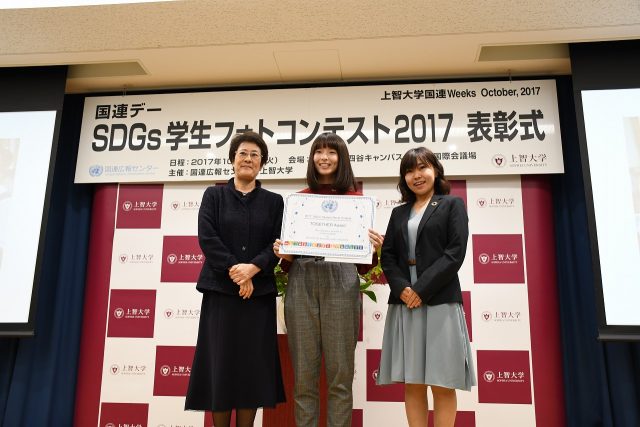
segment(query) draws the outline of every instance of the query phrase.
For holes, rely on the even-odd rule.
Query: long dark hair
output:
[[[444,169],[441,163],[437,158],[432,151],[424,147],[419,147],[408,150],[402,157],[400,165],[400,175],[397,187],[402,196],[401,201],[407,203],[411,203],[415,202],[416,198],[415,194],[409,188],[405,180],[406,173],[416,168],[419,163],[423,163],[433,168],[435,173],[434,189],[434,193],[440,195],[446,195],[450,193],[450,184],[444,174]]]
[[[351,166],[348,149],[346,144],[342,138],[336,134],[331,132],[327,132],[319,135],[312,144],[310,151],[306,179],[308,187],[314,192],[319,190],[320,185],[317,173],[313,159],[315,151],[322,148],[334,149],[338,154],[338,164],[335,175],[335,180],[331,187],[339,193],[344,193],[350,190],[357,191],[357,186],[355,177]]]

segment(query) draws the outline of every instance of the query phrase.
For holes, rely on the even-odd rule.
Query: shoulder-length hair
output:
[[[257,133],[250,131],[246,131],[241,133],[237,133],[232,139],[229,146],[229,160],[233,163],[239,146],[244,142],[252,143],[258,146],[261,153],[261,167],[265,165],[268,159],[268,149],[267,145],[261,136]]]
[[[357,192],[357,186],[355,177],[351,166],[348,149],[346,144],[342,138],[336,134],[331,132],[327,132],[319,135],[314,141],[310,150],[306,179],[307,186],[313,191],[318,191],[320,186],[318,176],[313,159],[315,151],[322,148],[334,149],[338,154],[338,164],[335,175],[335,179],[332,185],[333,189],[340,193],[344,193],[351,190]]]
[[[397,187],[401,194],[401,201],[407,203],[411,203],[415,202],[416,198],[415,194],[411,191],[406,182],[405,175],[410,171],[417,167],[418,163],[423,163],[433,168],[435,173],[434,190],[434,194],[441,195],[446,195],[450,193],[450,184],[444,174],[444,169],[441,163],[437,158],[432,151],[424,147],[419,147],[408,150],[403,156],[401,160],[399,181]]]

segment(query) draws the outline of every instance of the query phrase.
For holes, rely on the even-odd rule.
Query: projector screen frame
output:
[[[56,115],[53,129],[46,184],[43,201],[37,252],[33,277],[33,282],[28,319],[24,322],[12,323],[8,322],[0,323],[0,337],[27,337],[36,335],[37,323],[38,301],[43,282],[55,284],[57,278],[46,279],[42,278],[43,260],[47,246],[56,245],[53,241],[49,244],[46,240],[53,188],[54,175],[60,134],[67,73],[67,66],[44,66],[38,67],[0,68],[0,113],[54,111]],[[47,322],[51,319],[40,319],[40,322]]]
[[[599,90],[640,89],[640,58],[637,54],[640,50],[640,39],[611,42],[574,43],[569,45],[576,124],[581,163],[589,244],[591,255],[591,269],[581,269],[580,280],[584,281],[584,292],[593,291],[595,317],[598,325],[591,324],[591,318],[586,312],[583,318],[587,323],[585,327],[598,327],[594,333],[600,341],[640,341],[640,326],[629,326],[610,324],[606,322],[598,239],[595,220],[595,210],[593,198],[591,172],[588,158],[585,123],[583,114],[582,91]],[[582,206],[576,206],[577,212],[582,210]],[[588,296],[585,301],[592,301]]]

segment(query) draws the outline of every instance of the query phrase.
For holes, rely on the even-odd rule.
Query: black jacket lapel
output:
[[[420,222],[417,232],[418,237],[424,227],[424,226],[431,216],[439,206],[441,202],[442,196],[438,195],[434,195],[429,202]]]

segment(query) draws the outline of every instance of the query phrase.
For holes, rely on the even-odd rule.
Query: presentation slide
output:
[[[39,111],[37,112],[18,112],[0,113],[0,323],[28,323],[41,226],[56,115],[56,111]]]
[[[610,326],[640,326],[640,311],[637,306],[640,299],[640,89],[623,89],[619,90],[593,90],[581,92],[594,206],[606,322]]]

